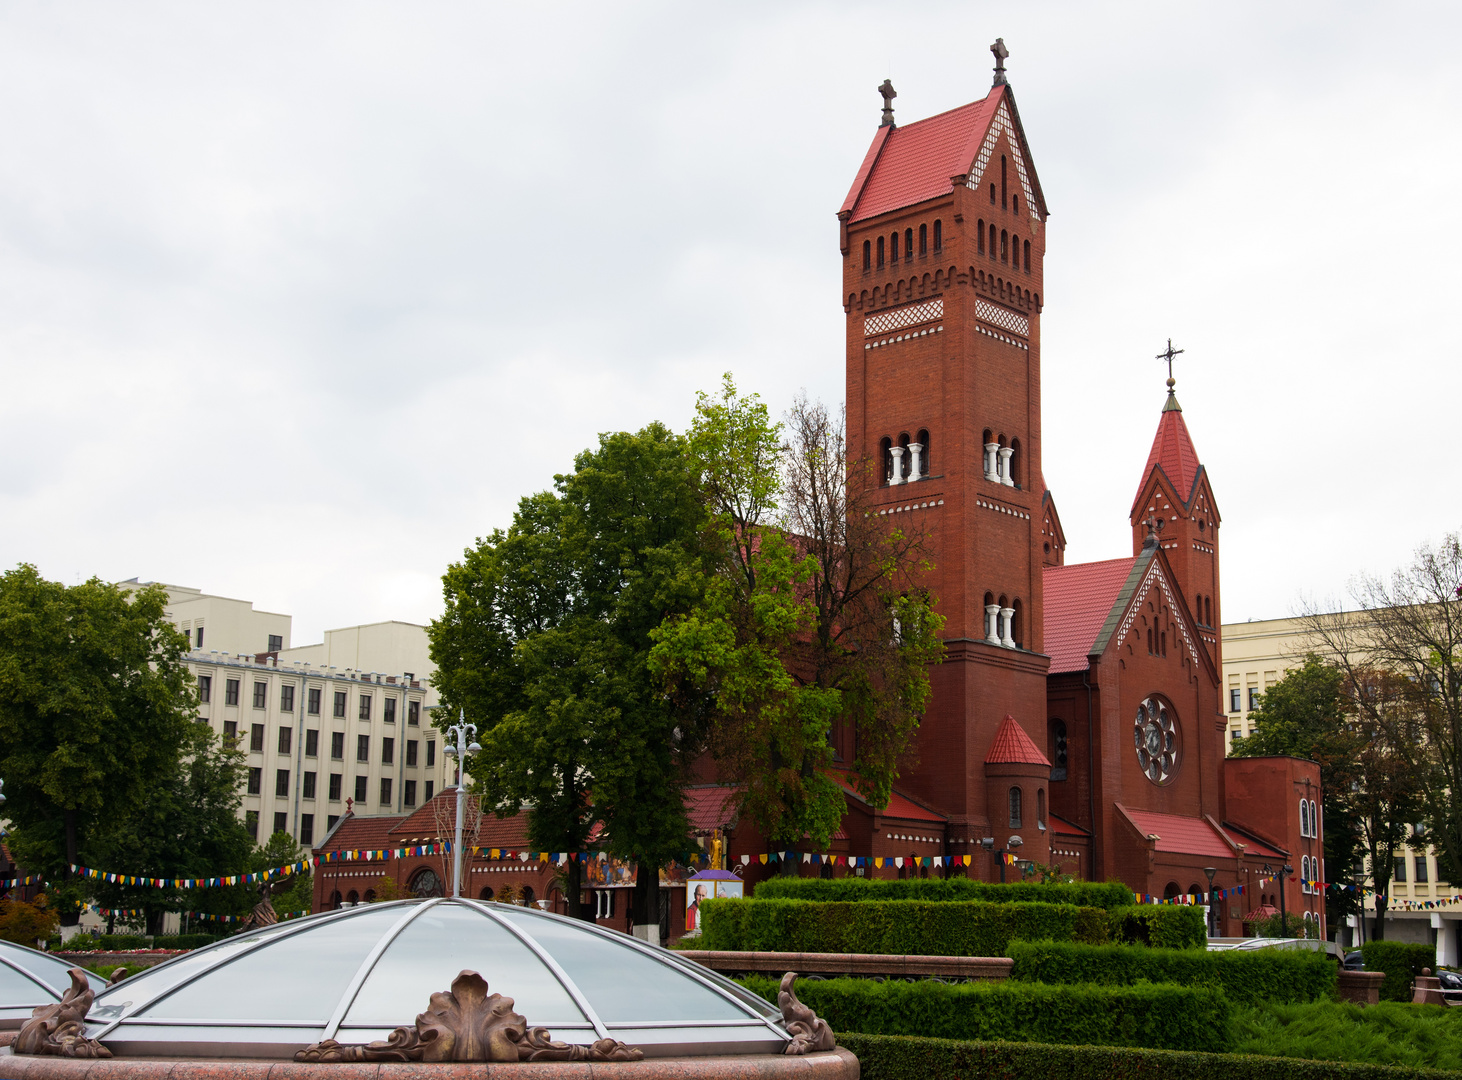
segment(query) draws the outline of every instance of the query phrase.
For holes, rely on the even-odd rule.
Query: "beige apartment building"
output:
[[[1284,618],[1227,624],[1222,627],[1222,667],[1229,728],[1228,745],[1252,732],[1251,713],[1264,693],[1293,668],[1300,666],[1311,647],[1299,618]],[[1462,956],[1458,933],[1462,931],[1462,904],[1442,903],[1438,908],[1426,911],[1388,909],[1384,934],[1388,940],[1436,943],[1439,964],[1456,965]],[[1425,844],[1404,847],[1395,852],[1390,904],[1405,905],[1440,902],[1462,892],[1462,888],[1438,879],[1435,855]],[[1361,931],[1353,918],[1344,930],[1346,944],[1359,943]],[[1368,919],[1374,920],[1374,898],[1367,898]]]
[[[199,683],[199,717],[247,752],[247,778],[241,813],[260,843],[275,831],[287,832],[306,848],[319,841],[350,807],[357,816],[400,815],[426,803],[455,776],[429,717],[437,698],[427,679],[432,671],[425,626],[393,621],[328,630],[319,644],[291,645],[291,615],[254,610],[252,603],[167,584],[170,601],[166,613],[190,639],[187,665]]]

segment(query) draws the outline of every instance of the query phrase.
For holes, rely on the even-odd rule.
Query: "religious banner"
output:
[[[744,894],[744,882],[734,874],[721,870],[706,870],[686,879],[686,906],[685,929],[687,934],[697,934],[700,929],[700,905],[705,900],[716,898],[742,898]]]

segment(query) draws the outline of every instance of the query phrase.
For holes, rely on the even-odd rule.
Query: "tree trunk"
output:
[[[582,902],[582,877],[583,867],[582,858],[571,858],[567,865],[566,878],[566,890],[567,914],[570,919],[585,919],[585,906]]]
[[[633,924],[637,927],[654,927],[658,939],[660,894],[658,866],[642,861],[637,864],[636,882],[633,895]]]
[[[1379,890],[1376,896],[1376,912],[1371,940],[1380,941],[1385,939],[1384,923],[1387,906]]]

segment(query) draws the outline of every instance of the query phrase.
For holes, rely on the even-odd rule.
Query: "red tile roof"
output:
[[[1052,834],[1079,836],[1085,837],[1090,835],[1089,831],[1082,828],[1051,813],[1049,817],[1049,824]]]
[[[717,785],[713,786],[698,786],[687,788],[685,792],[686,809],[692,832],[698,834],[708,833],[732,824],[736,821],[738,791],[735,787]]]
[[[528,833],[529,819],[524,811],[506,818],[498,818],[495,814],[485,813],[482,817],[474,845],[482,847],[503,847],[515,849],[525,849],[529,847]]]
[[[986,98],[901,127],[880,127],[842,208],[851,212],[850,222],[856,222],[952,192],[951,176],[970,171],[1005,88],[994,86]]]
[[[1235,851],[1225,839],[1225,835],[1205,819],[1201,818],[1126,809],[1126,813],[1144,836],[1156,834],[1159,838],[1155,849],[1160,852],[1232,859]]]
[[[1286,854],[1247,830],[1234,826],[1231,822],[1223,821],[1222,826],[1235,842],[1245,846],[1245,854],[1262,858],[1282,859],[1287,858]]]
[[[1050,674],[1086,670],[1088,663],[1087,658],[1138,558],[1134,556],[1098,562],[1044,568],[1044,604],[1045,650],[1051,658]]]
[[[1179,407],[1168,407],[1161,413],[1158,427],[1133,505],[1133,512],[1137,511],[1154,466],[1159,466],[1172,484],[1179,499],[1186,503],[1191,500],[1193,489],[1201,464]],[[1176,406],[1176,399],[1172,398],[1169,405]]]
[[[336,828],[313,850],[318,851],[356,850],[373,850],[391,847],[395,842],[390,839],[390,834],[394,826],[405,819],[400,816],[361,817],[350,813],[338,822]]]
[[[936,822],[947,822],[947,818],[901,794],[892,790],[887,806],[878,812],[881,816],[905,820]],[[827,771],[836,779],[846,792],[867,806],[867,801],[853,785],[846,770],[838,769],[831,769]]]
[[[985,760],[986,764],[1020,763],[1037,764],[1050,768],[1052,764],[1011,715],[1007,715],[998,730]]]

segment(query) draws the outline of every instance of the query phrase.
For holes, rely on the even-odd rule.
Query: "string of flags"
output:
[[[6,888],[18,886],[41,885],[47,884],[41,875],[25,875],[6,878],[0,878],[0,888]]]
[[[257,883],[306,872],[312,861],[307,859],[279,867],[257,872],[198,878],[158,878],[110,873],[72,864],[70,868],[76,876],[123,886],[186,889]]]

